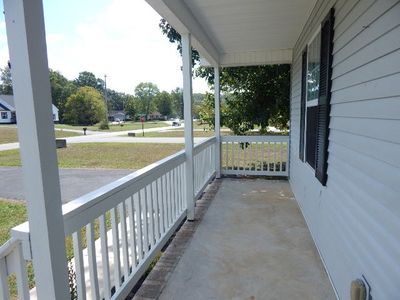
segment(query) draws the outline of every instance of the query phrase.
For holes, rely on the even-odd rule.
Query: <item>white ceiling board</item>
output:
[[[206,36],[206,42],[212,44],[212,49],[216,50],[221,64],[245,65],[249,63],[259,63],[263,61],[262,57],[270,60],[263,63],[275,63],[279,61],[287,61],[288,54],[294,46],[317,0],[179,0],[145,0],[154,3],[153,7],[159,12],[158,3],[180,2],[184,4],[191,16],[195,19],[193,24],[197,24],[203,34],[202,38],[194,33],[195,28],[186,28],[192,32],[195,39],[194,45],[203,45],[202,39]],[[187,15],[181,15],[180,11],[170,7],[171,12],[177,20],[187,19]],[[205,56],[201,48],[200,54]]]

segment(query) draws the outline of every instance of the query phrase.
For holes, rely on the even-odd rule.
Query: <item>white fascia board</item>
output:
[[[228,53],[221,55],[220,65],[224,67],[244,66],[259,65],[287,64],[292,64],[292,49],[273,49],[275,50],[254,51],[234,53]]]
[[[212,66],[219,66],[219,52],[218,50],[192,12],[182,0],[147,0],[145,1],[164,18],[166,19],[171,26],[181,34],[185,34],[190,33],[192,38],[192,45]]]
[[[15,111],[15,108],[9,104],[4,100],[1,98],[0,99],[0,104],[4,107],[5,107],[10,111]]]

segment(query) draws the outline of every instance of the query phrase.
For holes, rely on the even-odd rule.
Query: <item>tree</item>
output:
[[[74,82],[78,87],[82,87],[87,86],[92,87],[101,91],[104,89],[104,81],[100,79],[97,79],[95,75],[93,73],[86,71],[82,71],[84,72],[80,72],[78,76],[74,81]],[[103,83],[103,87],[102,85]]]
[[[177,43],[177,49],[181,55],[182,53],[182,49],[181,36],[165,19],[161,19],[159,25],[159,26],[162,31],[164,35],[166,35],[171,43]],[[200,56],[197,50],[192,48],[192,62],[193,66],[200,60]]]
[[[3,68],[0,68],[0,94],[7,95],[12,95],[13,93],[12,81],[11,72],[9,65],[7,65]]]
[[[275,65],[271,66],[259,66],[245,67],[223,68],[221,74],[220,86],[226,97],[226,117],[222,117],[224,124],[234,131],[235,134],[243,134],[257,125],[261,127],[261,130],[265,131],[268,125],[274,125],[283,128],[287,128],[289,117],[290,68],[290,65]],[[181,49],[181,36],[162,18],[159,26],[171,42],[178,44],[178,50]],[[211,87],[214,83],[214,71],[210,68],[201,67],[196,69],[196,76],[206,79]],[[194,53],[191,60],[198,60],[198,54]]]
[[[139,107],[139,112],[145,114],[146,118],[147,121],[148,117],[149,113],[150,114],[152,109],[154,109],[154,100],[159,91],[158,87],[154,84],[150,82],[144,82],[146,83],[141,83],[136,86],[135,91],[135,96],[138,98],[140,106]]]
[[[175,114],[178,118],[182,118],[184,117],[183,108],[183,91],[182,89],[177,87],[175,90],[171,91],[170,95],[171,99],[172,109],[173,114]]]
[[[105,119],[105,115],[106,113],[104,100],[100,92],[92,87],[85,86],[80,88],[73,94],[68,98],[65,107],[65,118],[69,124],[78,125],[82,125],[86,126],[95,124]]]
[[[171,97],[169,93],[165,91],[163,91],[156,96],[155,101],[155,102],[158,112],[160,112],[162,115],[167,116],[171,115],[172,111],[172,108]]]
[[[247,131],[253,129],[256,125],[261,127],[261,131],[266,131],[268,125],[273,125],[286,130],[289,117],[290,68],[290,65],[275,65],[225,68],[221,74],[221,89],[225,92],[226,98],[226,115],[224,118],[224,125],[228,126],[236,134],[243,134]],[[212,69],[202,68],[198,71],[201,77],[206,78],[211,86],[214,82],[214,73]]]
[[[138,100],[133,97],[134,96],[128,95],[125,101],[124,110],[126,114],[130,116],[131,119],[135,119],[136,114],[138,113],[137,108],[138,105],[137,104]]]
[[[64,120],[65,105],[67,100],[69,96],[76,92],[77,88],[76,86],[59,72],[58,71],[54,71],[50,69],[49,72],[52,100],[53,104],[59,109],[59,114],[60,122],[63,122]]]

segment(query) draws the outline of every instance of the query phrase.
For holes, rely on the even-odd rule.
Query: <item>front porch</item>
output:
[[[336,299],[306,224],[292,193],[289,183],[285,180],[245,179],[227,178],[213,183],[200,202],[195,224],[185,224],[177,235],[137,293],[134,299],[306,299]],[[197,227],[196,231],[191,235],[192,229]],[[209,207],[204,215],[204,207]]]

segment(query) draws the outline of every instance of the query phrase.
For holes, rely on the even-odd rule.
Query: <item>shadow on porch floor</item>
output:
[[[306,225],[287,181],[271,181],[260,179],[224,179],[215,197],[186,248],[174,270],[166,276],[167,280],[163,286],[159,299],[278,299],[336,299],[334,293]]]

